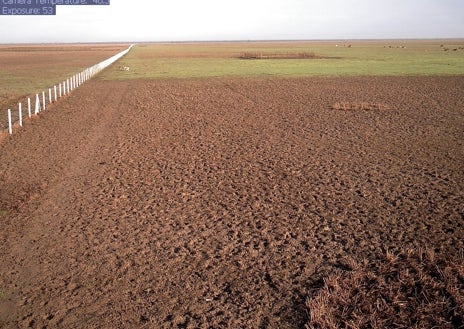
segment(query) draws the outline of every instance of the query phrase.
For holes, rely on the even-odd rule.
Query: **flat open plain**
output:
[[[65,101],[56,104],[0,144],[0,328],[301,328],[307,320],[305,298],[317,282],[349,259],[376,259],[387,251],[401,251],[408,247],[433,249],[440,254],[457,254],[463,251],[464,222],[464,76],[444,77],[234,78],[90,81],[73,92]],[[345,111],[330,109],[335,102],[361,102],[386,103],[390,109]]]

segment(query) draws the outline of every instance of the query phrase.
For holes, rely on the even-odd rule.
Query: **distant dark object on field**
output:
[[[443,46],[445,45],[440,45],[440,46],[443,50],[444,51],[446,52],[451,50],[452,51],[464,50],[464,47],[462,46],[454,48],[450,48]]]

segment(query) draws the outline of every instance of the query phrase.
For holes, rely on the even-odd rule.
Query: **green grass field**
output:
[[[50,68],[43,71],[21,70],[5,70],[0,77],[1,95],[7,99],[10,97],[14,98],[20,95],[24,96],[39,92],[56,84],[60,83],[66,79],[82,70],[82,66],[73,66],[69,67]]]
[[[197,78],[231,76],[284,76],[291,77],[314,76],[364,76],[368,75],[381,76],[404,75],[464,75],[464,40],[439,40],[417,41],[391,41],[291,42],[254,42],[232,43],[188,43],[142,44],[138,45],[116,65],[106,71],[101,77],[105,79],[164,78]],[[245,60],[237,57],[246,52],[265,53],[269,54],[311,52],[323,58],[317,59],[279,59]],[[130,71],[119,71],[119,65],[130,66]],[[443,51],[446,47],[450,51]]]

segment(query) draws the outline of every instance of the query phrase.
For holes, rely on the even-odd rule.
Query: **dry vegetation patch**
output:
[[[433,251],[409,251],[396,255],[387,252],[381,262],[373,263],[366,263],[362,266],[355,263],[350,264],[352,271],[340,271],[327,277],[324,281],[324,286],[316,296],[307,299],[306,304],[309,316],[309,321],[306,325],[306,329],[360,328],[464,328],[464,256],[449,258],[436,255]]]
[[[322,58],[321,56],[317,56],[315,53],[311,52],[285,53],[276,53],[254,52],[244,52],[238,57],[241,59],[318,59]]]
[[[381,103],[363,102],[338,102],[334,104],[333,104],[331,108],[335,110],[388,110],[392,108],[389,105]]]

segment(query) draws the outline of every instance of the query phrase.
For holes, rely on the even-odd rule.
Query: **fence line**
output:
[[[118,60],[129,52],[134,45],[130,45],[127,49],[109,58],[83,70],[61,82],[51,88],[48,88],[48,104],[51,104],[57,101],[58,99],[67,95],[73,90]],[[34,108],[34,115],[38,115],[42,111],[46,110],[47,103],[46,94],[46,89],[40,93],[36,93]],[[13,126],[17,121],[13,122],[12,117],[12,110],[8,108],[8,131],[10,135],[13,134]],[[23,124],[23,114],[21,101],[18,104],[18,120],[21,127]],[[27,113],[30,119],[32,115],[31,108],[31,100],[29,96],[27,99],[28,109]],[[52,88],[54,92],[54,97],[52,97]]]

